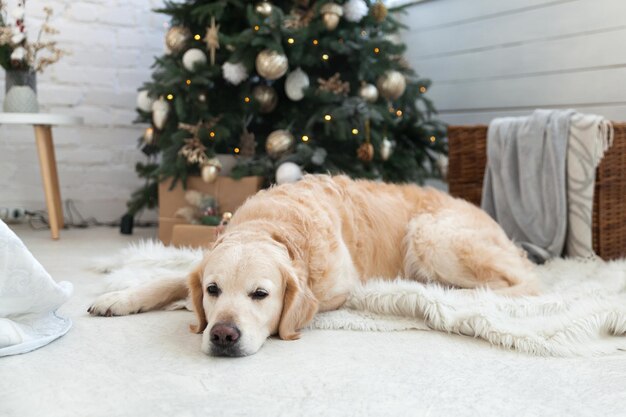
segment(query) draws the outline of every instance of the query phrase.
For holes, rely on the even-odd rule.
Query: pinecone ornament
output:
[[[386,19],[388,12],[387,8],[382,1],[378,0],[371,8],[371,13],[375,20],[379,23],[380,23]]]
[[[357,154],[358,158],[364,162],[369,162],[373,160],[374,154],[374,148],[372,144],[368,142],[364,142],[366,143],[361,144],[357,150]]]

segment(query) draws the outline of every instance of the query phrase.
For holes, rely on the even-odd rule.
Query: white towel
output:
[[[43,346],[65,334],[71,327],[71,320],[57,316],[55,312],[71,295],[73,287],[69,282],[56,283],[7,225],[0,221],[0,357],[28,352]]]
[[[605,153],[612,144],[613,140],[613,129],[611,123],[601,116],[576,113],[571,120],[567,157],[567,188],[568,210],[568,229],[565,248],[566,256],[575,257],[595,257],[592,242],[593,199],[594,195],[596,169]]]

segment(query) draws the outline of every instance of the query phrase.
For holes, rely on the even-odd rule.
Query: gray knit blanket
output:
[[[560,256],[563,251],[567,230],[566,158],[571,117],[575,114],[575,110],[536,110],[530,117],[503,118],[495,119],[488,128],[487,165],[483,186],[482,208],[494,218],[503,228],[509,237],[525,249],[533,261],[541,263],[550,258]]]

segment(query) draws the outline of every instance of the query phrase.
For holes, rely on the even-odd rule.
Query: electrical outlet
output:
[[[17,208],[13,207],[9,208],[5,207],[0,207],[0,219],[6,223],[18,223],[26,221],[27,215],[26,210],[22,208]]]

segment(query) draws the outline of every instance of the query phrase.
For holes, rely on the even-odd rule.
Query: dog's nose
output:
[[[217,323],[211,328],[210,332],[211,342],[215,345],[219,347],[230,347],[234,345],[238,340],[240,336],[240,331],[236,326],[224,323]]]

